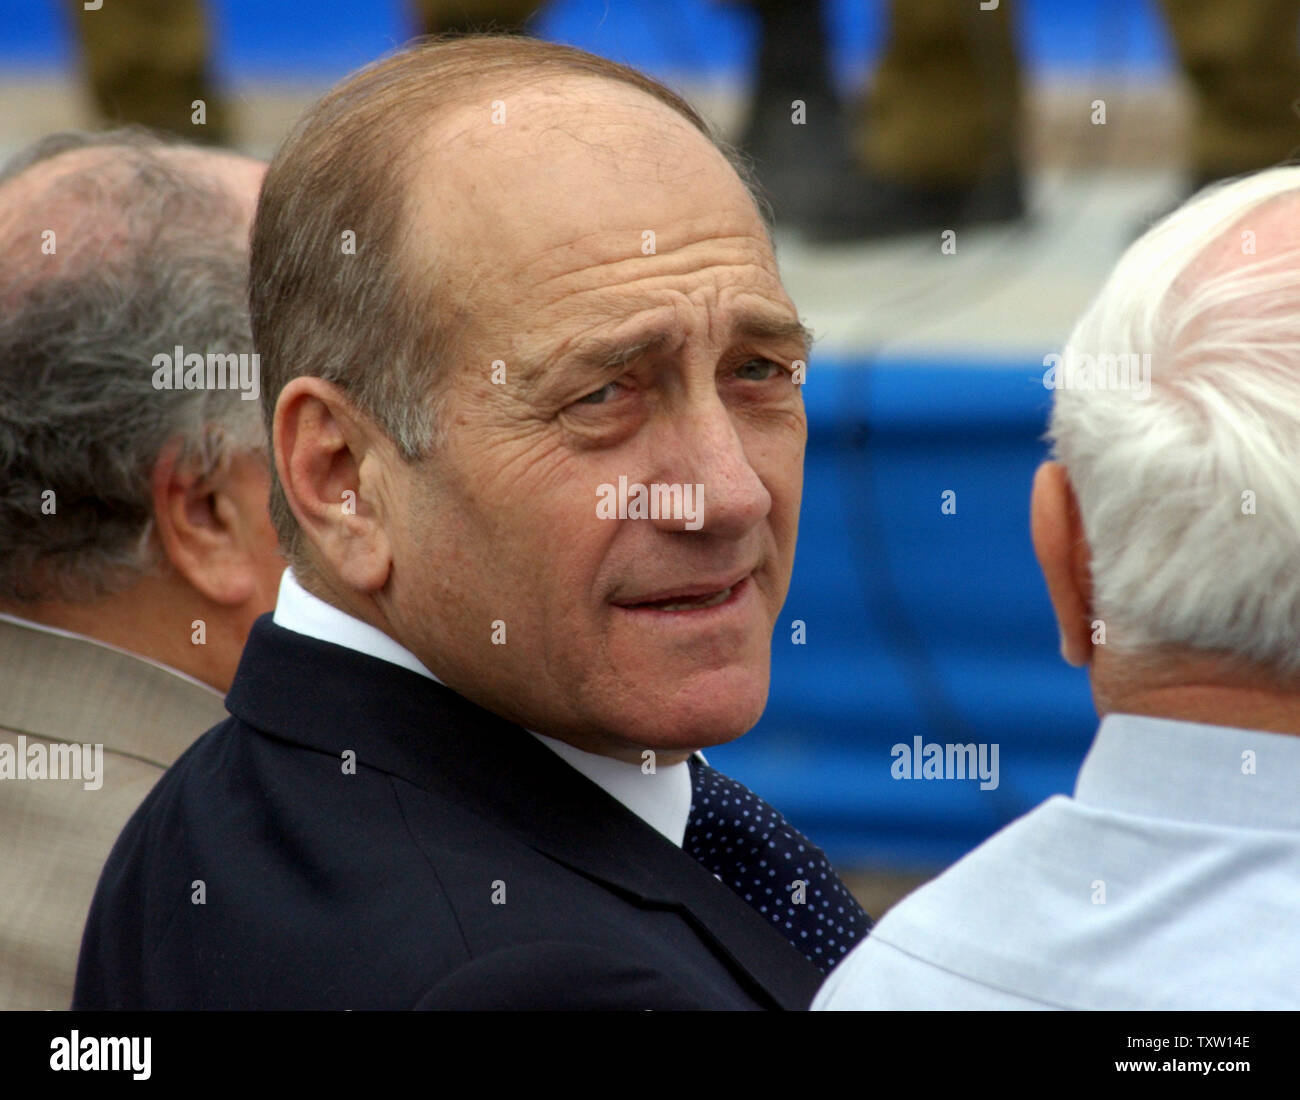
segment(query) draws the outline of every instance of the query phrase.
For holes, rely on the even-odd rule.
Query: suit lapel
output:
[[[519,767],[502,769],[502,753],[494,753],[491,774],[457,772],[463,782],[491,787],[493,815],[527,844],[557,862],[641,903],[680,910],[761,999],[786,1009],[806,1009],[822,980],[821,973],[734,892],[716,880],[704,867],[602,789],[518,727],[503,725],[501,750]],[[474,800],[475,806],[487,802],[487,797]]]

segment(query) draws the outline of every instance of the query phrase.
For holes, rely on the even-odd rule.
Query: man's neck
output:
[[[1113,653],[1095,657],[1091,671],[1094,698],[1099,714],[1123,713],[1300,736],[1300,684],[1268,670],[1200,655],[1183,654],[1175,659]]]
[[[227,643],[222,622],[207,609],[198,605],[192,590],[182,590],[162,577],[147,577],[122,592],[84,602],[49,600],[29,602],[0,602],[0,611],[30,622],[90,638],[173,668],[222,692],[228,690],[235,664],[226,658]]]
[[[312,567],[301,564],[292,567],[294,580],[308,594],[353,618],[384,633],[398,643],[403,644],[387,622],[374,599],[351,592],[332,584]]]

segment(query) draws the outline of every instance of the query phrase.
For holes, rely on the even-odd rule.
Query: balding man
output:
[[[0,707],[0,1007],[62,1009],[70,1003],[80,937],[99,872],[121,827],[161,774],[200,733],[224,716],[223,698],[253,619],[272,606],[282,565],[266,507],[269,475],[254,389],[258,387],[246,304],[248,233],[264,166],[246,158],[165,143],[140,130],[96,135],[58,134],[17,155],[0,176]],[[236,370],[208,371],[213,355]]]
[[[766,705],[772,628],[788,587],[796,536],[806,424],[799,386],[808,348],[753,197],[694,111],[673,93],[629,69],[569,48],[517,38],[470,37],[422,45],[353,76],[309,112],[271,164],[255,227],[251,300],[277,460],[271,509],[290,560],[273,620],[256,624],[227,702],[234,717],[205,736],[155,791],[114,850],[87,926],[75,1004],[88,1008],[805,1008],[821,978],[870,924],[818,849],[767,805],[693,754],[746,733]]]
[[[1294,1009],[1300,1006],[1295,914],[1300,871],[1300,317],[1300,167],[1272,169],[1199,195],[1132,245],[1045,378],[1056,390],[1050,433],[1057,457],[1036,475],[1032,500],[1033,540],[1059,623],[1065,660],[1088,668],[1101,724],[1072,796],[1057,796],[1012,824],[892,910],[819,992],[815,1007],[837,1009]]]

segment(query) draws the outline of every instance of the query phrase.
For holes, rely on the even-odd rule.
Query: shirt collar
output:
[[[308,592],[296,579],[291,568],[286,568],[282,575],[273,620],[278,626],[326,642],[343,646],[393,663],[443,684],[415,655],[387,634]]]
[[[691,779],[685,762],[644,772],[641,765],[594,754],[530,730],[530,734],[680,848],[687,827],[692,793]],[[308,592],[296,579],[290,567],[282,575],[273,621],[280,627],[391,662],[440,683],[444,683],[411,652],[387,634]]]
[[[564,742],[529,731],[541,742],[662,834],[678,847],[682,845],[689,818],[692,796],[692,782],[686,761],[666,766],[660,765],[648,772],[639,764],[588,752]]]
[[[1187,823],[1258,829],[1300,829],[1300,736],[1125,714],[1111,714],[1104,719],[1077,779],[1074,798],[1083,805],[1134,815],[1179,820]]]

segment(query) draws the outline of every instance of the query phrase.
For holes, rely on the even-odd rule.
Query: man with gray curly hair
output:
[[[0,1008],[65,1008],[70,1001],[80,935],[97,877],[120,828],[156,780],[198,734],[224,717],[223,700],[252,620],[273,606],[282,563],[266,507],[269,479],[258,404],[246,297],[248,235],[264,165],[249,158],[169,143],[138,129],[96,135],[56,134],[21,152],[0,172],[0,697],[0,829],[6,852],[0,871]]]
[[[1088,670],[1101,725],[1071,796],[1057,795],[1003,830],[890,912],[823,987],[813,1007],[835,1009],[1294,1009],[1300,1006],[1294,900],[1300,875],[1300,465],[1300,166],[1276,168],[1204,191],[1131,246],[1044,379],[1056,390],[1050,430],[1056,458],[1039,469],[1032,495],[1032,538],[1059,623],[1063,658]]]

